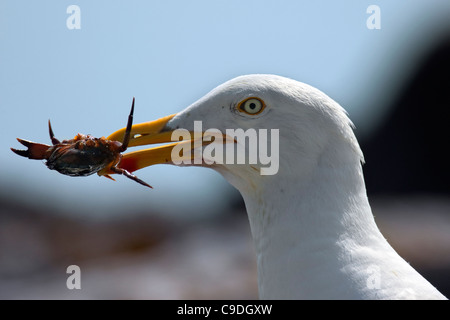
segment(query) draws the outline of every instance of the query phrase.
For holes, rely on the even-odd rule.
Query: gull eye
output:
[[[263,101],[258,98],[252,97],[246,99],[239,103],[238,108],[239,111],[244,112],[248,114],[253,115],[260,113],[264,109],[265,105]]]

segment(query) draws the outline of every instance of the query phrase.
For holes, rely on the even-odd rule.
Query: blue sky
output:
[[[443,30],[449,28],[450,0],[350,1],[286,1],[211,1],[201,0],[179,1],[8,1],[0,2],[0,106],[1,110],[0,169],[0,192],[4,195],[15,195],[26,201],[43,206],[53,204],[69,208],[79,208],[93,216],[117,208],[118,212],[131,205],[151,207],[157,210],[210,213],[225,205],[233,191],[218,173],[206,169],[157,166],[137,172],[140,177],[154,186],[156,190],[151,191],[122,177],[115,183],[100,177],[72,178],[47,170],[41,162],[18,158],[8,147],[19,147],[16,137],[49,144],[46,120],[51,119],[56,136],[64,140],[80,132],[104,137],[125,125],[132,97],[136,97],[135,123],[147,121],[182,110],[220,83],[239,75],[253,73],[273,73],[289,77],[318,87],[346,108],[361,132],[368,131],[377,122],[371,123],[391,98],[390,94],[409,75],[402,70],[415,63],[426,46]],[[81,10],[81,30],[69,30],[66,26],[67,6],[77,4]],[[381,30],[368,30],[366,9],[373,3],[381,8]],[[182,200],[177,203],[173,200],[175,196]]]

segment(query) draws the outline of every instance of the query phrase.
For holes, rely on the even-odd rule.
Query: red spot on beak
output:
[[[118,166],[119,168],[124,169],[131,173],[132,172],[133,172],[140,168],[138,168],[136,159],[130,158],[122,158],[122,159]]]

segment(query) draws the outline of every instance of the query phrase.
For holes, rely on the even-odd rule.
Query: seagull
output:
[[[166,143],[152,148],[126,153],[118,166],[131,172],[156,164],[172,164],[208,167],[218,172],[239,191],[244,199],[256,254],[259,298],[264,299],[447,299],[394,250],[377,227],[367,196],[362,168],[364,161],[363,154],[353,131],[353,125],[346,112],[340,105],[318,89],[292,79],[274,75],[253,74],[236,77],[217,87],[181,112],[154,121],[133,125],[129,147]],[[255,163],[217,162],[212,164],[202,151],[210,144],[226,146],[239,143],[226,134],[227,129],[277,130],[278,136],[268,136],[267,143],[278,147],[278,166],[274,174],[262,174],[262,169],[268,166],[259,160]],[[201,121],[203,134],[211,127],[224,135],[198,143],[191,137],[200,134],[195,129],[195,121]],[[198,161],[177,163],[173,151],[181,146],[189,146],[193,153],[183,158]],[[110,135],[107,139],[122,141],[125,132],[125,127]],[[179,129],[192,134],[190,138],[182,139],[172,136]],[[251,144],[242,147],[250,153]]]

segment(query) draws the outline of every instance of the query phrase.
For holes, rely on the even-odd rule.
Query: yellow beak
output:
[[[153,121],[137,124],[132,126],[130,139],[128,147],[140,146],[145,145],[172,142],[171,137],[173,131],[165,131],[163,130],[166,125],[176,114],[173,114]],[[118,166],[120,168],[122,168],[131,172],[156,164],[171,163],[171,153],[174,146],[181,142],[176,142],[171,144],[155,147],[150,149],[140,150],[124,154]],[[119,141],[123,141],[126,128],[122,128],[107,137],[108,140]],[[190,143],[190,141],[186,141],[183,143]]]
[[[170,142],[171,135],[171,131],[166,131],[162,132],[167,123],[177,114],[173,114],[153,121],[132,125],[131,134],[130,140],[128,146],[130,147],[137,146],[160,143]],[[123,141],[125,133],[126,128],[122,128],[107,137],[108,140],[119,141]]]
[[[192,150],[199,147],[204,146],[216,141],[216,136],[213,135],[214,139],[206,138],[211,134],[205,135],[204,132],[198,133],[190,132],[191,138],[184,140],[177,140],[181,136],[176,134],[173,140],[172,136],[175,130],[168,129],[166,125],[177,114],[173,114],[153,121],[132,125],[128,147],[132,147],[155,144],[170,143],[152,148],[122,154],[122,158],[116,167],[124,169],[131,172],[150,166],[157,164],[174,164],[172,157],[173,151],[175,151],[174,157],[179,161],[180,159],[185,160],[193,160],[195,156],[193,152],[188,155],[180,155],[178,150],[183,149]],[[124,139],[126,128],[122,128],[107,137],[108,140],[119,141],[123,141]],[[221,143],[235,143],[236,141],[224,134],[221,134]],[[106,168],[98,173],[100,176],[114,174],[114,172]],[[177,150],[173,150],[176,146]]]
[[[168,130],[165,125],[177,114],[173,114],[153,121],[134,125],[132,127],[128,147],[165,143],[172,142],[172,143],[147,149],[127,153],[122,155],[122,158],[117,167],[132,172],[156,164],[173,164],[172,159],[172,152],[175,146],[188,149],[209,144],[212,140],[202,140],[203,134],[196,138],[193,132],[190,132],[194,138],[186,140],[178,141],[172,139],[172,135],[175,130]],[[108,140],[119,141],[123,141],[126,129],[125,127],[107,137]],[[107,175],[115,173],[107,169],[97,173],[100,175]],[[187,159],[191,160],[194,159],[194,154],[190,154]],[[178,161],[180,158],[178,154]]]

